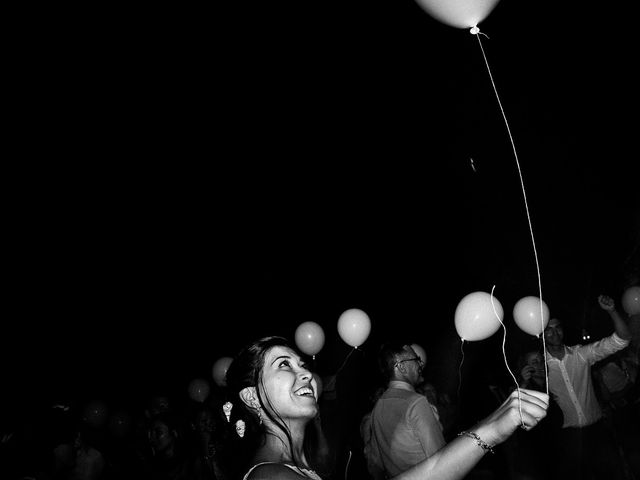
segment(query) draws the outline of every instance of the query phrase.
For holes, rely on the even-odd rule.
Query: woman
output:
[[[265,337],[250,344],[242,349],[228,368],[226,379],[228,387],[232,393],[238,395],[240,408],[245,409],[252,424],[247,424],[245,438],[254,438],[244,480],[274,479],[289,480],[311,479],[321,480],[320,476],[312,470],[313,459],[305,445],[305,430],[307,425],[318,413],[316,382],[301,357],[283,337]],[[520,401],[516,391],[498,409],[468,432],[464,432],[427,460],[394,478],[398,480],[429,479],[462,479],[494,445],[504,442],[519,426],[529,431],[546,415],[548,396],[540,392],[521,390]]]

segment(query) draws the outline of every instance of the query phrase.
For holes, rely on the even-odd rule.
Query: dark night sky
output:
[[[9,132],[12,167],[6,177],[10,249],[5,250],[7,288],[4,320],[8,375],[16,399],[73,392],[87,396],[113,395],[208,374],[214,359],[233,354],[243,343],[267,332],[290,336],[301,321],[316,320],[328,334],[322,367],[331,372],[348,351],[334,331],[339,313],[354,306],[366,310],[372,319],[371,349],[389,334],[403,332],[441,356],[457,347],[452,316],[458,301],[470,291],[497,289],[513,339],[520,337],[508,314],[518,298],[538,294],[534,257],[515,158],[477,40],[467,32],[435,22],[410,0],[223,5],[204,11],[155,7],[147,11],[92,10],[25,13],[16,18],[16,114]],[[577,331],[583,326],[599,331],[596,294],[620,295],[621,276],[639,239],[635,105],[630,63],[632,33],[613,12],[584,11],[577,1],[552,6],[503,0],[482,24],[482,42],[511,129],[524,178],[542,274],[543,299]]]

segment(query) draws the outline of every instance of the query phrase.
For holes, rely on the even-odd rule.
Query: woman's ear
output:
[[[259,408],[259,404],[257,399],[255,387],[246,387],[242,389],[239,393],[239,397],[247,406],[253,409]]]

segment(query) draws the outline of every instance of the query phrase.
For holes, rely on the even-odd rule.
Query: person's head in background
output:
[[[546,382],[545,371],[545,361],[542,353],[538,350],[532,350],[522,354],[519,360],[520,373],[523,380],[527,381],[528,387],[538,389],[545,386]]]
[[[391,341],[381,345],[378,355],[378,363],[380,371],[385,382],[396,381],[401,381],[409,384],[415,388],[424,380],[422,374],[424,366],[421,358],[413,349],[410,345],[402,342]]]
[[[551,347],[559,347],[564,345],[564,332],[562,324],[559,319],[555,318],[551,318],[548,323],[544,331],[544,338],[547,345]]]
[[[148,425],[148,438],[150,447],[154,457],[166,459],[174,458],[178,454],[183,435],[181,420],[174,415],[168,412],[164,412],[156,415],[151,418]]]

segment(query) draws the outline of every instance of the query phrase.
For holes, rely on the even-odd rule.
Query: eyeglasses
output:
[[[404,362],[413,361],[419,362],[418,363],[418,365],[420,368],[424,366],[424,362],[422,361],[421,357],[418,356],[410,358],[401,360],[400,360],[395,363],[395,366],[399,366],[397,365]]]

